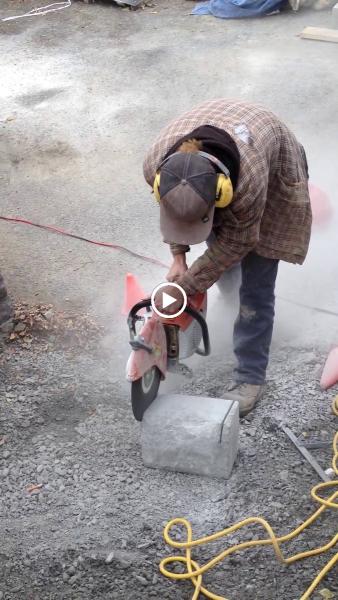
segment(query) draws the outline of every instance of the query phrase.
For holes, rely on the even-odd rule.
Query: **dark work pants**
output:
[[[240,298],[240,310],[234,326],[233,343],[234,353],[237,360],[234,376],[235,381],[239,383],[262,384],[265,380],[266,371],[268,364],[274,319],[275,293],[275,284],[278,268],[278,260],[265,258],[251,251],[240,264],[229,271],[225,271],[218,282],[220,289],[229,287],[229,278],[231,284],[241,276],[241,282],[239,294]]]

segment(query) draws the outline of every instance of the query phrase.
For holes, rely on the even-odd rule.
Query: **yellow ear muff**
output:
[[[155,198],[158,203],[160,202],[160,174],[161,173],[157,172],[154,180],[153,189],[154,194]]]
[[[215,208],[224,208],[230,204],[233,198],[233,188],[232,183],[230,178],[223,174],[218,175],[216,193],[216,197]]]

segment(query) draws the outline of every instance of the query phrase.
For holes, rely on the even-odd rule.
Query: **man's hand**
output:
[[[174,255],[172,264],[168,273],[166,277],[167,281],[175,282],[187,271],[188,267],[186,261],[186,257],[185,253],[181,254]]]
[[[181,309],[183,305],[183,298],[182,294],[179,289],[173,286],[169,285],[161,288],[156,294],[154,299],[156,308],[161,312],[169,315],[177,313]],[[171,304],[164,309],[162,305],[162,299],[165,292],[170,296],[177,300]]]

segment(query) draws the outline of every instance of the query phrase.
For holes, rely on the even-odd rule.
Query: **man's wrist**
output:
[[[176,254],[173,254],[173,259],[175,263],[184,264],[186,264],[186,257],[185,253],[180,253]]]

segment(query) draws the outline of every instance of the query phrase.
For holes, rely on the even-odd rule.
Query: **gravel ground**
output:
[[[109,356],[88,342],[65,347],[54,335],[52,340],[35,341],[29,351],[15,343],[3,347],[0,370],[0,483],[1,487],[0,510],[0,598],[4,600],[89,599],[190,598],[191,584],[169,582],[159,574],[158,563],[169,552],[162,538],[163,525],[172,517],[181,516],[191,520],[195,536],[212,533],[247,516],[263,515],[280,534],[290,531],[314,510],[309,491],[318,478],[275,424],[283,418],[297,434],[332,439],[335,425],[330,409],[330,395],[320,391],[317,379],[325,356],[312,348],[275,348],[272,359],[268,392],[256,411],[242,422],[239,456],[232,477],[227,483],[198,477],[145,469],[140,461],[139,426],[131,416],[128,393]],[[271,549],[255,549],[234,556],[207,575],[205,582],[213,591],[230,599],[297,600],[327,559],[322,556],[285,568],[275,560]],[[222,395],[232,364],[222,364],[213,358],[200,363],[192,381],[177,381],[176,391],[187,389],[196,394]],[[287,554],[318,546],[333,537],[336,515],[327,514],[299,539],[285,547]],[[221,545],[205,547],[196,552],[197,561],[206,562]],[[334,598],[338,590],[336,573],[332,572],[320,587],[331,590]],[[253,538],[260,533],[256,527],[231,537],[231,542]],[[330,464],[330,450],[318,450],[315,455],[325,468]]]
[[[139,426],[132,418],[123,371],[127,350],[125,323],[115,317],[112,330],[96,348],[85,335],[65,344],[52,332],[39,340],[23,339],[27,349],[16,340],[0,352],[0,600],[190,599],[190,584],[169,582],[159,574],[158,563],[169,551],[162,539],[163,526],[171,517],[184,516],[191,520],[195,537],[213,532],[249,515],[264,515],[280,534],[289,531],[314,510],[309,493],[317,478],[275,423],[283,417],[295,431],[331,440],[335,426],[330,410],[331,394],[323,394],[318,387],[319,373],[331,341],[336,344],[335,320],[285,304],[285,298],[336,310],[338,296],[336,271],[336,223],[329,232],[314,234],[309,259],[301,271],[282,264],[275,339],[299,339],[299,347],[275,347],[271,363],[269,390],[260,406],[241,426],[240,454],[229,483],[144,469],[140,456]],[[0,57],[3,86],[0,105],[5,146],[0,158],[4,189],[1,213],[62,227],[88,237],[127,245],[131,249],[168,261],[158,227],[158,216],[142,178],[143,154],[161,126],[198,102],[227,95],[266,104],[286,121],[304,143],[309,157],[312,181],[336,198],[336,139],[331,130],[336,117],[337,68],[334,44],[307,43],[297,37],[305,25],[330,27],[330,11],[285,13],[275,18],[232,21],[189,17],[190,3],[179,0],[156,0],[156,6],[133,12],[99,2],[92,6],[74,1],[71,8],[41,17],[0,24]],[[148,292],[164,278],[164,272],[126,254],[106,250],[26,227],[1,223],[0,263],[12,296],[30,303],[50,303],[66,311],[86,311],[110,324],[121,305],[125,272],[137,273]],[[270,549],[259,549],[234,556],[205,577],[212,590],[231,599],[298,600],[327,559],[322,556],[288,568],[280,567]],[[222,361],[224,341],[212,338],[214,355],[203,362],[195,360],[193,381],[170,381],[171,390],[222,396],[232,365]],[[327,514],[295,543],[286,546],[287,553],[319,545],[335,531],[333,514]],[[35,0],[1,0],[1,18],[35,7]],[[337,573],[332,572],[321,586],[337,592]],[[199,549],[195,556],[204,563],[219,547]],[[255,529],[233,536],[231,542],[259,534]],[[315,453],[323,466],[329,466],[329,451]],[[326,350],[311,347],[309,339],[326,340]]]

